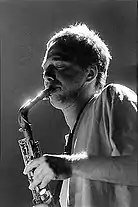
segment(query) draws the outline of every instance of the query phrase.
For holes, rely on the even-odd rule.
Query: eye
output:
[[[57,62],[55,66],[57,71],[61,71],[66,70],[68,69],[67,65],[62,62],[58,63]]]
[[[67,68],[65,66],[61,65],[57,65],[56,68],[58,71],[65,70]]]

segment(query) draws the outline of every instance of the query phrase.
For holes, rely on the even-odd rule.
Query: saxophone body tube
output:
[[[40,101],[44,99],[48,99],[49,97],[50,91],[46,89],[44,90],[43,90],[34,98],[25,103],[19,110],[18,121],[21,128],[18,130],[23,133],[24,137],[23,139],[19,139],[18,142],[21,152],[25,166],[26,166],[28,162],[36,158],[38,158],[43,155],[42,154],[39,144],[39,142],[34,140],[33,137],[30,121],[29,123],[28,118],[28,113],[31,109],[36,104]],[[41,189],[40,188],[39,186],[36,186],[36,188],[32,190],[33,201],[33,205],[44,204],[48,205],[48,207],[56,207],[54,200],[54,199],[50,190],[49,186],[48,184],[45,188]],[[28,174],[28,181],[31,182],[33,181],[33,171],[29,173]]]

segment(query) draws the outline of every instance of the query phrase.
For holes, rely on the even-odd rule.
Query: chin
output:
[[[58,94],[52,94],[50,98],[50,102],[53,107],[58,109],[62,109],[61,110],[65,108],[69,105],[70,105],[71,100],[70,102],[68,99],[68,98],[62,95],[57,93]]]
[[[53,94],[51,95],[49,101],[50,99],[50,103],[54,108],[61,109],[63,108],[63,104],[61,100],[57,94]]]

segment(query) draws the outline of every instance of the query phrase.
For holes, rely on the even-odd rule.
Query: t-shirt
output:
[[[137,154],[137,117],[136,113],[137,109],[136,105],[137,101],[137,97],[135,93],[130,89],[124,86],[117,84],[108,84],[102,91],[102,92],[88,102],[84,108],[80,116],[74,131],[71,150],[71,154],[76,154],[84,152],[87,152],[88,156],[95,156],[108,157],[132,155]],[[91,179],[87,179],[82,177],[74,176],[68,179],[68,187],[67,206],[70,207],[136,207],[136,202],[134,196],[138,191],[138,187],[134,180],[130,170],[129,175],[131,180],[132,176],[132,183],[129,185],[125,185],[121,184],[120,179],[124,180],[128,178],[122,177],[120,176],[124,175],[121,168],[117,170],[121,173],[116,174],[116,170],[112,175],[105,176],[103,168],[107,170],[108,166],[101,166],[104,165],[100,162],[98,168],[97,165],[95,169],[101,169],[102,170],[91,170]],[[105,178],[100,180],[99,177]],[[137,168],[136,170],[136,177],[137,175]],[[110,174],[110,168],[108,173]],[[110,177],[109,181],[108,177]]]

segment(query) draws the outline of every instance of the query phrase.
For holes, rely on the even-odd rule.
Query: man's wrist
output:
[[[71,176],[72,174],[72,166],[71,164],[72,162],[69,158],[68,160],[68,156],[66,157],[67,156],[54,155],[56,156],[52,155],[45,155],[46,161],[49,165],[49,166],[53,171],[55,175],[55,179],[65,179]]]

